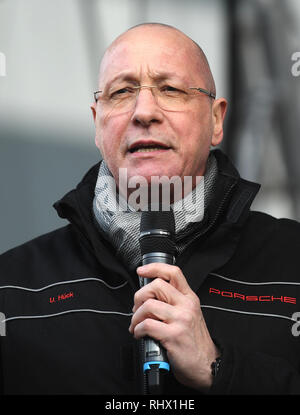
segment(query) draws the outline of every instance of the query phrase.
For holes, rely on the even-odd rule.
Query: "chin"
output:
[[[136,171],[134,175],[130,174],[129,176],[130,178],[139,177],[143,177],[149,184],[152,183],[159,182],[160,178],[162,177],[166,177],[170,179],[175,176],[179,175],[174,172],[166,171],[162,169],[154,169],[154,168],[149,171],[148,169],[146,170],[141,169]]]

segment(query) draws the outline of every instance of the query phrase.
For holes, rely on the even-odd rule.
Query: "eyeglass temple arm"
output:
[[[196,90],[205,94],[214,99],[216,98],[216,95],[209,91],[202,88],[196,87],[192,87],[188,88],[191,89]]]
[[[103,92],[101,89],[100,91],[95,91],[94,93],[94,97],[96,103],[97,101],[97,94]]]

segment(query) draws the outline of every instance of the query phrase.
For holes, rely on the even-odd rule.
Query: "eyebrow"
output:
[[[138,80],[139,75],[138,75],[130,70],[131,71],[125,71],[116,75],[111,79],[109,80],[105,86],[106,87],[108,87],[117,81],[122,81],[137,82]],[[156,71],[155,73],[150,74],[150,78],[157,81],[162,81],[167,79],[171,79],[175,77],[178,78],[178,74],[175,72],[162,71],[160,72]]]

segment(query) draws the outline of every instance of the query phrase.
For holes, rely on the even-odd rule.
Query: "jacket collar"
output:
[[[203,240],[210,240],[212,235],[216,235],[223,240],[228,231],[238,234],[240,229],[248,216],[250,207],[259,189],[260,185],[240,178],[240,175],[227,156],[220,150],[214,150],[218,165],[218,176],[213,197],[205,215],[203,223],[203,234],[194,245],[199,246]],[[86,246],[98,259],[102,266],[110,270],[110,275],[114,274],[128,280],[133,287],[137,288],[138,280],[135,275],[131,275],[122,262],[115,259],[112,247],[95,225],[92,208],[95,188],[100,164],[100,161],[88,171],[76,188],[67,193],[64,197],[53,205],[60,217],[69,221],[81,235]],[[216,262],[225,263],[233,253],[237,242],[237,238],[233,238],[235,242],[226,247],[226,254],[222,254],[222,260]],[[189,254],[183,255],[179,260],[182,266],[186,266],[193,250],[188,250]]]
[[[177,264],[183,271],[191,287],[194,291],[198,290],[209,273],[214,271],[220,268],[229,261],[235,252],[240,239],[243,227],[250,213],[250,207],[256,195],[260,188],[259,184],[242,179],[234,166],[226,155],[219,150],[215,150],[215,154],[218,164],[218,178],[215,186],[214,195],[206,212],[202,229],[198,235],[197,239],[191,243],[177,260]]]

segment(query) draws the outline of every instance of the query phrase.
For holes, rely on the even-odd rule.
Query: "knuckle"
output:
[[[183,326],[187,325],[191,325],[190,324],[193,320],[193,316],[191,312],[188,310],[183,310],[180,315],[180,318],[181,322],[185,325]]]
[[[178,279],[182,276],[182,272],[180,268],[176,265],[174,265],[173,268],[173,278]]]
[[[181,275],[182,273],[181,269],[176,265],[174,265],[174,271],[177,276]]]
[[[139,291],[137,291],[136,293],[135,291],[134,298],[134,303],[137,303],[139,301],[140,295]]]
[[[159,288],[163,285],[164,281],[160,278],[155,278],[153,282],[154,287]]]
[[[153,282],[153,290],[156,296],[160,293],[164,292],[165,286],[166,283],[167,285],[167,282],[160,278],[156,278]]]
[[[143,322],[144,329],[146,332],[151,331],[152,326],[153,328],[153,323],[152,319],[148,318],[146,318]]]
[[[145,311],[150,311],[154,309],[156,304],[156,300],[152,298],[150,298],[146,300],[144,304]]]
[[[199,297],[195,294],[193,293],[191,296],[187,297],[187,305],[189,309],[193,312],[198,312],[200,308],[200,301]]]

